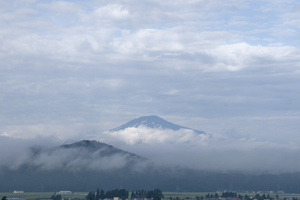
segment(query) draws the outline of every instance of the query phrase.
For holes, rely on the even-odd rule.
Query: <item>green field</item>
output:
[[[14,198],[29,199],[46,198],[50,198],[56,192],[26,192],[22,193],[0,193],[0,198],[3,198],[1,197],[6,196],[8,198]],[[79,198],[84,199],[87,194],[87,192],[76,192],[78,193],[68,194],[62,194],[62,197],[65,198]]]
[[[163,193],[166,199],[167,198],[171,197],[174,198],[178,197],[181,198],[186,198],[184,197],[195,198],[196,196],[200,197],[204,196],[208,194],[206,191],[206,193],[202,192],[163,192]]]
[[[217,192],[163,192],[165,198],[173,197],[172,198],[180,197],[178,198],[184,198],[188,197],[189,198],[202,197],[206,196],[208,194],[213,194],[213,195]],[[277,196],[282,197],[295,197],[300,198],[300,194],[280,194]],[[255,193],[241,193],[237,192],[237,194],[244,196],[246,195],[250,197],[253,197],[257,194]],[[275,198],[276,196],[276,194],[274,193],[270,194],[269,194],[271,198]],[[218,193],[219,196],[223,195],[221,194],[223,193]],[[261,196],[264,193],[260,193]]]

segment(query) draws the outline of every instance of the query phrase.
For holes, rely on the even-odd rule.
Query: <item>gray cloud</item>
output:
[[[30,148],[37,145],[42,145],[44,149],[50,148],[56,145],[60,142],[57,138],[53,137],[39,137],[28,139],[17,139],[4,136],[0,136],[0,143],[1,149],[0,158],[1,162],[0,167],[7,166],[12,169],[18,169],[22,164],[27,163],[32,161],[31,157]]]
[[[201,170],[224,171],[222,172],[237,171],[251,173],[275,173],[298,172],[299,160],[295,159],[300,152],[299,146],[295,143],[288,144],[268,141],[258,140],[248,135],[241,136],[233,132],[225,135],[199,135],[191,133],[186,134],[184,130],[174,131],[152,130],[143,127],[139,127],[139,136],[132,130],[124,130],[125,135],[127,132],[128,137],[122,137],[123,132],[107,133],[101,134],[96,136],[102,141],[112,144],[116,147],[134,153],[149,159],[146,161],[133,163],[129,155],[118,153],[104,156],[100,153],[107,150],[100,150],[92,152],[87,149],[77,148],[58,148],[62,141],[54,138],[49,138],[42,137],[31,139],[15,139],[8,137],[1,136],[1,149],[0,158],[1,162],[0,167],[8,167],[13,170],[17,170],[24,165],[28,165],[34,167],[38,167],[42,170],[62,170],[73,171],[84,170],[101,171],[105,170],[122,169],[130,164],[132,170],[142,171],[152,166],[167,168],[180,167]],[[132,135],[136,139],[130,139]],[[157,137],[157,135],[162,135],[162,137]]]
[[[0,144],[1,146],[0,161],[1,159],[0,168],[6,167],[12,170],[17,170],[24,166],[36,168],[46,171],[56,170],[75,171],[82,171],[86,170],[97,171],[105,171],[119,169],[123,169],[129,166],[133,170],[142,170],[151,163],[143,158],[134,157],[129,153],[114,151],[115,150],[107,145],[104,145],[100,149],[90,150],[90,146],[82,147],[70,147],[68,148],[60,146],[62,141],[55,138],[43,137],[39,137],[32,139],[15,139],[8,137],[0,136],[1,141]]]
[[[247,135],[260,141],[269,141],[276,144],[280,143],[297,145],[299,125],[299,51],[297,1],[264,1],[260,3],[249,1],[212,1],[208,3],[203,1],[167,1],[135,2],[113,1],[108,2],[96,1],[57,1],[53,2],[28,0],[20,2],[16,0],[12,3],[1,2],[0,11],[0,62],[0,135],[18,138],[34,138],[38,136],[51,136],[66,140],[85,139],[117,126],[138,116],[154,114],[166,117],[171,121],[216,135],[225,135],[234,130],[235,136],[241,138]],[[287,155],[295,156],[294,150],[287,150]],[[210,150],[202,157],[206,157],[214,151]],[[250,157],[257,154],[244,153]],[[230,152],[230,149],[224,148],[224,152]]]
[[[109,141],[129,151],[138,153],[143,156],[147,157],[154,162],[157,166],[172,167],[177,166],[201,170],[224,171],[224,172],[233,171],[237,171],[251,173],[275,173],[298,172],[299,161],[295,159],[300,152],[299,146],[294,143],[287,144],[283,143],[273,142],[269,140],[259,140],[248,135],[241,135],[236,133],[232,130],[224,135],[200,135],[191,133],[187,134],[184,130],[175,131],[161,130],[153,130],[142,127],[130,128],[118,132],[106,133],[110,135]]]

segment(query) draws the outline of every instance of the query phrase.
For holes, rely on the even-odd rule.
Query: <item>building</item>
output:
[[[57,192],[57,194],[72,194],[72,192],[70,191],[61,191]]]
[[[18,193],[24,193],[24,191],[13,190],[15,191],[13,193],[17,194]]]

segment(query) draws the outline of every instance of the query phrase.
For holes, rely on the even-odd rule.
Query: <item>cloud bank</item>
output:
[[[141,170],[146,166],[147,162],[144,158],[125,152],[117,150],[108,145],[97,143],[100,147],[96,149],[89,149],[94,148],[88,145],[84,147],[79,147],[61,146],[60,141],[49,138],[37,138],[33,140],[15,139],[1,136],[1,143],[0,141],[1,148],[0,159],[1,161],[0,168],[5,167],[12,170],[17,170],[23,167],[28,167],[35,168],[46,171],[57,170],[76,172],[77,171],[110,171],[129,167],[133,170]],[[91,141],[90,143],[96,143],[95,141]]]
[[[210,136],[203,134],[196,134],[193,130],[187,129],[181,129],[177,131],[169,129],[154,128],[150,128],[140,125],[142,126],[126,128],[125,130],[115,131],[108,131],[104,133],[111,141],[115,141],[119,140],[126,143],[126,144],[133,145],[141,143],[142,144],[151,144],[156,143],[161,144],[184,143],[188,143],[195,140],[201,141],[206,139]],[[102,136],[103,139],[103,135]]]
[[[126,150],[143,156],[154,162],[157,166],[174,167],[181,167],[201,170],[230,172],[235,171],[251,173],[275,173],[298,172],[299,160],[294,158],[300,153],[299,146],[291,143],[287,144],[254,138],[249,135],[241,135],[233,132],[225,134],[197,134],[190,130],[185,130],[181,129],[177,131],[165,129],[153,129],[142,126],[129,128],[120,131],[108,132],[98,135],[99,140],[104,140]]]
[[[169,130],[151,129],[142,126],[137,128],[130,128],[112,133],[107,132],[102,134],[97,134],[98,140],[143,157],[148,160],[134,161],[128,155],[119,153],[103,156],[101,152],[106,150],[89,151],[88,149],[76,148],[58,148],[61,144],[61,140],[45,138],[38,138],[34,140],[17,139],[1,136],[1,150],[0,157],[1,163],[0,167],[8,167],[14,171],[25,165],[39,168],[46,171],[53,170],[80,171],[80,170],[101,171],[109,171],[131,166],[130,169],[142,172],[148,167],[165,168],[173,169],[177,167],[208,171],[213,171],[230,172],[235,171],[247,173],[273,173],[277,174],[289,172],[299,172],[299,160],[295,159],[300,152],[300,148],[296,145],[289,145],[259,140],[248,136],[238,137],[233,133],[232,135],[212,135],[196,134],[190,131],[184,130],[173,131]]]

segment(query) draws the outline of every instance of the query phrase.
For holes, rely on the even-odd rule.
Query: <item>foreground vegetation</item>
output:
[[[155,199],[163,198],[173,200],[189,200],[193,199],[204,200],[209,200],[207,199],[215,200],[221,198],[225,198],[232,197],[236,199],[238,198],[246,200],[256,199],[259,200],[269,199],[270,200],[300,200],[300,194],[284,194],[266,193],[268,194],[260,193],[245,193],[227,192],[223,193],[217,192],[210,193],[200,192],[163,192],[163,193],[159,190],[149,191],[144,190],[140,190],[129,192],[125,190],[116,190],[118,189],[104,192],[103,190],[98,190],[95,192],[78,192],[70,194],[58,194],[54,192],[42,192],[8,193],[0,193],[0,199],[4,200],[3,197],[12,198],[28,199],[32,200],[37,199],[51,199],[55,200],[68,199],[79,199],[92,200],[104,198],[109,198],[114,196],[118,196],[122,199],[146,198],[149,197],[154,199],[154,191],[157,194]],[[119,195],[116,193],[120,192]]]
[[[183,199],[187,200],[191,199],[202,200],[215,200],[220,199],[249,200],[254,200],[252,199],[261,200],[300,200],[300,194],[286,194],[266,193],[260,193],[262,192],[254,193],[246,193],[226,192],[222,192],[224,193],[218,192],[213,193],[197,192],[164,192],[165,198],[172,200],[176,200]]]
[[[29,199],[48,199],[56,193],[52,192],[26,192],[24,193],[0,193],[0,198],[4,197],[5,196],[8,198],[12,198]],[[66,199],[73,198],[84,199],[87,194],[87,192],[75,192],[77,193],[68,194],[64,194],[63,193],[62,198]]]

